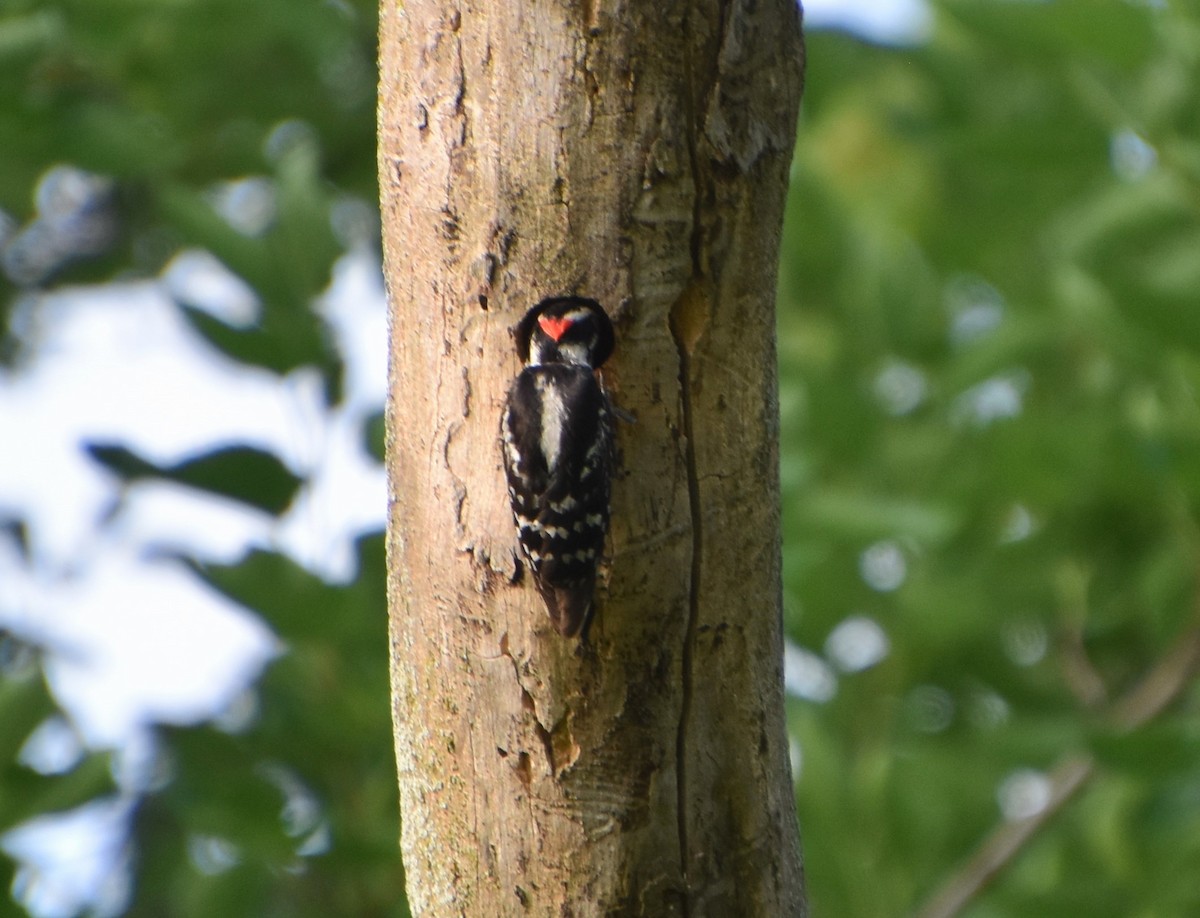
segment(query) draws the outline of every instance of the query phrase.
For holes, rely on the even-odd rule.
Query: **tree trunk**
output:
[[[773,307],[781,218],[803,72],[799,12],[792,0],[521,0],[517,2],[382,0],[379,171],[391,320],[388,464],[390,479],[389,563],[394,719],[402,805],[402,844],[411,904],[417,915],[803,916],[803,880],[784,721],[781,653],[777,397]],[[556,634],[529,576],[520,577],[499,447],[498,420],[507,387],[519,368],[509,329],[537,299],[566,292],[595,297],[607,307],[617,327],[617,351],[603,375],[616,404],[638,419],[617,429],[623,472],[614,489],[612,530],[589,653]]]

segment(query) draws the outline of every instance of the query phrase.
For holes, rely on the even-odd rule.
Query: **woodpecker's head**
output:
[[[518,354],[526,367],[552,363],[573,364],[597,368],[603,364],[611,354],[614,346],[614,334],[611,322],[602,307],[595,300],[570,296],[544,299],[527,312],[516,328],[515,334]]]

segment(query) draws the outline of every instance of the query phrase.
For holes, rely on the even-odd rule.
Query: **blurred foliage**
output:
[[[170,779],[143,800],[135,816],[134,830],[139,843],[135,902],[128,914],[139,916],[301,916],[358,915],[385,918],[407,915],[398,850],[398,806],[387,697],[384,538],[375,534],[359,543],[359,577],[349,586],[332,586],[278,555],[259,551],[235,566],[196,566],[199,576],[240,604],[264,614],[288,649],[255,686],[257,713],[248,729],[229,731],[213,727],[163,729],[160,736],[169,751]]]
[[[30,767],[21,754],[29,735],[57,710],[36,663],[36,650],[0,628],[0,833],[34,817],[70,809],[115,790],[107,755],[95,754],[83,757],[66,769],[52,774],[43,774]],[[0,858],[0,880],[11,882],[11,866]]]
[[[843,916],[910,914],[960,867],[1006,812],[1020,812],[1022,787],[1037,804],[1051,766],[1076,751],[1096,756],[1096,774],[963,912],[969,916],[1200,915],[1200,695],[1190,681],[1167,708],[1138,729],[1123,729],[1113,707],[1196,625],[1200,607],[1200,129],[1200,8],[1196,4],[1082,0],[1034,3],[945,0],[936,4],[932,38],[920,47],[873,47],[838,33],[810,33],[808,75],[781,266],[780,335],[787,631],[837,689],[791,705],[790,720],[802,752],[798,797],[814,914]],[[854,654],[882,637],[887,655],[863,669]],[[863,618],[878,627],[846,644]]]
[[[5,141],[5,168],[0,175],[0,208],[21,231],[10,225],[0,280],[0,321],[11,308],[22,283],[155,273],[182,246],[205,247],[252,286],[263,306],[255,333],[233,333],[195,309],[184,310],[203,333],[237,359],[282,371],[306,364],[322,367],[335,400],[339,368],[309,304],[328,282],[328,265],[341,252],[330,212],[338,195],[374,202],[375,4],[365,0],[169,3],[108,0],[8,0],[0,9],[0,135]],[[62,162],[115,180],[121,228],[102,256],[40,263],[55,246],[78,248],[79,225],[95,201],[79,201],[48,179],[48,168]],[[270,179],[269,219],[254,221],[252,195],[261,178]],[[251,215],[233,223],[225,217],[234,207]],[[60,211],[70,203],[77,210],[64,221]],[[11,360],[15,345],[10,336],[3,351]],[[93,192],[93,199],[112,197],[107,189]]]
[[[24,297],[63,283],[155,276],[182,247],[205,249],[254,289],[261,309],[250,327],[235,327],[180,298],[180,311],[208,341],[234,359],[283,374],[302,365],[321,368],[330,405],[340,400],[342,367],[312,301],[328,286],[335,258],[378,233],[360,218],[375,205],[375,0],[206,0],[194,3],[147,0],[9,0],[0,6],[0,137],[4,137],[5,167],[0,173],[0,358],[17,363],[25,346],[17,316]],[[277,554],[259,551],[231,568],[192,564],[199,580],[262,615],[281,641],[281,654],[234,714],[197,727],[159,727],[150,772],[121,787],[133,800],[129,840],[133,885],[124,914],[157,918],[354,915],[399,918],[408,915],[398,851],[398,810],[388,697],[383,538],[378,533],[359,541],[357,580],[346,586],[331,586]],[[0,831],[36,814],[59,812],[117,792],[108,755],[86,755],[66,772],[42,775],[19,759],[36,727],[56,712],[37,665],[17,676],[6,667],[0,690]],[[171,466],[156,465],[119,442],[83,447],[124,481],[155,477],[235,499],[277,516],[287,510],[302,483],[277,457],[249,447],[228,444]],[[0,853],[0,882],[11,887],[14,865]],[[378,440],[377,422],[364,423],[363,441]]]

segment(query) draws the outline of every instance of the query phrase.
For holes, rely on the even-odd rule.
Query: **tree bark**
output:
[[[781,219],[804,67],[798,8],[789,0],[524,0],[512,3],[382,0],[379,174],[390,312],[389,489],[389,583],[395,735],[402,804],[402,845],[411,905],[416,915],[792,916],[806,913],[782,696],[777,402],[773,309]],[[638,420],[618,427],[623,473],[615,485],[610,546],[589,652],[556,635],[528,575],[521,577],[497,438],[501,404],[518,364],[509,330],[537,299],[568,292],[597,298],[617,325],[617,352],[603,374],[615,402]]]

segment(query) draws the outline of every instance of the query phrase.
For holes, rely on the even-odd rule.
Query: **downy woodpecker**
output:
[[[595,372],[614,350],[614,333],[610,319],[597,301],[578,297],[557,297],[543,300],[527,312],[515,330],[517,353],[525,365],[510,389],[502,420],[503,453],[509,493],[520,545],[556,629],[565,637],[585,636],[592,616],[596,575],[608,528],[611,482],[615,461],[612,427],[613,407]]]

